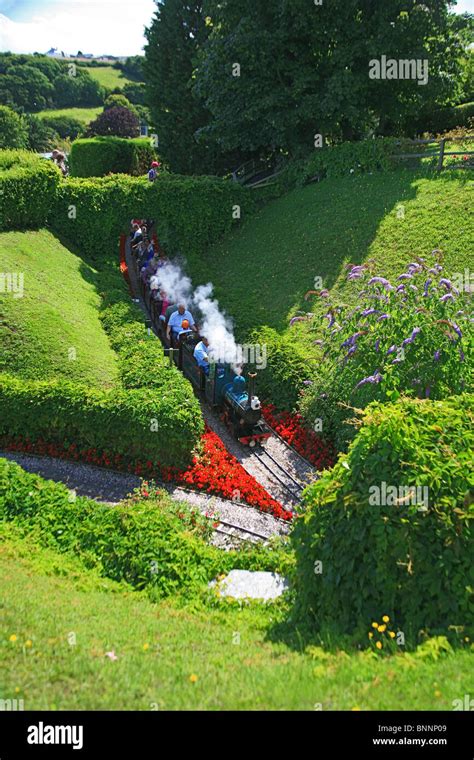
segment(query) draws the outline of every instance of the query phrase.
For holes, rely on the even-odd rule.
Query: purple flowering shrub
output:
[[[300,404],[303,415],[312,426],[316,420],[322,420],[323,430],[333,436],[339,449],[344,450],[355,433],[355,427],[347,424],[354,416],[353,408],[363,408],[372,401],[394,401],[401,395],[438,400],[469,390],[469,379],[472,375],[472,355],[468,350],[472,341],[471,294],[459,291],[444,273],[439,251],[433,251],[429,260],[417,257],[394,282],[374,275],[370,263],[352,267],[347,279],[359,288],[358,305],[350,307],[333,304],[328,291],[322,294],[327,300],[326,324],[321,340],[316,341],[320,352],[320,363],[311,384],[304,392]]]

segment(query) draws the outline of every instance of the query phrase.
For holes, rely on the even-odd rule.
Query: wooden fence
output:
[[[399,142],[400,145],[433,145],[438,144],[439,148],[429,151],[424,151],[419,153],[409,152],[411,153],[394,154],[392,158],[401,160],[406,159],[421,158],[438,157],[436,170],[440,171],[444,168],[474,168],[474,164],[471,164],[470,161],[448,166],[443,166],[445,157],[450,156],[468,155],[469,156],[474,155],[474,151],[460,150],[456,150],[452,151],[446,150],[446,146],[450,141],[459,142],[464,142],[474,140],[474,135],[461,138],[440,138],[439,140],[429,139],[405,140]]]

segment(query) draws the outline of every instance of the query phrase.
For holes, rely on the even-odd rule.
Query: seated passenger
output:
[[[160,318],[165,324],[167,326],[170,318],[173,313],[177,311],[179,305],[175,304],[171,304],[171,302],[165,311],[165,312]]]
[[[194,357],[198,365],[203,371],[207,376],[209,373],[209,359],[208,354],[209,342],[206,337],[202,337],[201,341],[196,345],[194,352]]]
[[[176,342],[180,333],[182,330],[182,325],[183,321],[188,321],[190,329],[197,332],[197,329],[192,314],[188,311],[183,303],[180,303],[176,311],[172,313],[169,319],[167,329],[167,338]]]

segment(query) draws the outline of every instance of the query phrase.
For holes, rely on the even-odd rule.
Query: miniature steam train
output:
[[[138,276],[137,282],[150,318],[146,321],[148,328],[153,328],[164,345],[166,354],[192,384],[196,391],[210,407],[219,412],[221,417],[237,440],[243,444],[253,447],[271,437],[271,432],[263,420],[260,401],[255,394],[256,374],[249,373],[247,382],[244,377],[233,370],[231,364],[210,362],[208,374],[199,367],[194,357],[194,349],[201,338],[195,333],[188,333],[181,336],[176,347],[171,346],[166,335],[165,324],[159,318],[148,288]],[[121,244],[121,268],[129,283],[132,293],[132,286],[126,261],[126,240],[122,235]],[[155,246],[159,250],[158,241]]]
[[[194,357],[194,350],[200,339],[194,332],[180,337],[178,348],[171,348],[162,331],[160,336],[166,347],[164,352],[177,366],[210,407],[220,412],[221,417],[237,440],[243,444],[254,447],[258,441],[262,443],[272,435],[263,421],[260,402],[255,393],[256,374],[250,373],[247,382],[243,376],[235,373],[230,364],[209,362],[209,374],[199,367]]]

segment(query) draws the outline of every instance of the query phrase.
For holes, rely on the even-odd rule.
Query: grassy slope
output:
[[[93,271],[46,230],[35,232],[12,232],[0,234],[0,272],[24,272],[24,297],[15,299],[12,294],[2,295],[0,307],[1,320],[0,331],[1,358],[0,369],[23,377],[43,379],[58,376],[84,381],[96,385],[108,386],[113,384],[117,375],[116,359],[98,317],[99,297],[92,282],[95,278]],[[70,349],[75,349],[76,359],[70,359]]]
[[[241,337],[253,326],[267,324],[282,332],[288,329],[289,318],[298,310],[311,311],[311,301],[304,302],[304,294],[314,287],[314,277],[323,277],[323,286],[344,292],[345,263],[359,264],[368,258],[376,258],[379,274],[398,275],[414,255],[427,256],[436,246],[444,249],[446,270],[463,272],[472,254],[472,214],[473,182],[467,172],[446,173],[439,176],[421,176],[409,171],[395,171],[389,173],[331,179],[296,190],[270,203],[232,235],[209,251],[205,261],[190,261],[190,271],[197,282],[212,280],[221,303],[236,320],[237,330]],[[399,204],[404,206],[405,219],[396,217]],[[305,325],[294,328],[295,333],[305,332]]]
[[[77,119],[87,125],[99,115],[103,110],[102,105],[97,107],[82,108],[73,108],[53,109],[41,111],[34,115],[41,117],[53,117],[66,116]]]
[[[122,709],[131,710],[170,709],[322,709],[382,709],[452,709],[452,699],[460,698],[472,688],[471,656],[466,649],[434,660],[419,660],[409,655],[381,658],[361,653],[347,654],[340,652],[319,659],[314,652],[299,653],[267,637],[272,613],[258,608],[222,611],[179,608],[171,603],[152,604],[147,598],[84,570],[77,561],[37,547],[9,530],[0,552],[2,614],[0,655],[3,672],[2,698],[24,699],[25,709]],[[113,650],[119,658],[115,662],[105,657],[105,652]],[[75,634],[76,646],[68,644],[69,634]],[[189,680],[193,673],[199,678],[195,684]]]
[[[99,82],[99,84],[108,89],[112,90],[118,87],[121,88],[125,85],[131,83],[131,80],[124,75],[120,70],[113,67],[114,66],[89,67],[85,66],[80,68],[86,68],[90,75]]]

